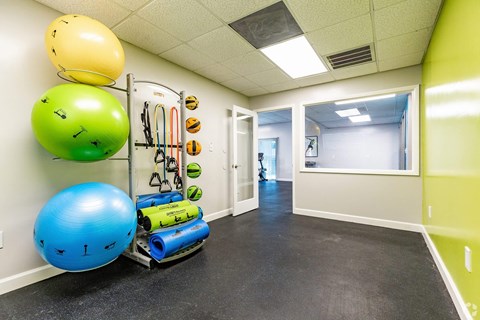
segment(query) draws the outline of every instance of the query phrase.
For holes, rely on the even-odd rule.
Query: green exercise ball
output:
[[[48,151],[61,159],[80,161],[95,161],[109,158],[121,149],[127,140],[129,133],[129,122],[128,117],[120,102],[112,95],[104,90],[93,86],[81,84],[63,84],[47,90],[34,105],[31,116],[31,121],[34,134],[39,143]]]

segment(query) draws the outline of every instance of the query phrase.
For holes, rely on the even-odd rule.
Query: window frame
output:
[[[416,85],[399,87],[377,91],[365,92],[357,94],[343,95],[339,96],[334,99],[320,99],[315,101],[305,102],[300,104],[299,125],[299,130],[298,151],[300,159],[300,173],[327,173],[350,174],[379,175],[410,176],[420,176],[420,85]],[[411,92],[412,96],[412,104],[409,111],[411,114],[411,122],[410,122],[412,138],[411,146],[406,146],[411,148],[412,164],[411,169],[405,170],[364,169],[342,168],[313,168],[304,166],[307,158],[304,153],[303,147],[305,143],[305,108],[324,103],[329,103],[337,101],[382,95],[401,92]]]

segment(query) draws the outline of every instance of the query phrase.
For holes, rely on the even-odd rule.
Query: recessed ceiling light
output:
[[[346,117],[360,115],[360,113],[357,108],[354,108],[350,109],[334,111],[341,117]]]
[[[371,121],[371,119],[369,115],[360,115],[362,116],[357,116],[349,117],[350,121],[354,123],[363,122],[367,122]]]
[[[289,40],[261,49],[261,50],[270,60],[276,64],[292,78],[298,78],[321,73],[328,71],[326,67],[315,52],[304,36],[301,36],[296,38]]]
[[[341,105],[354,103],[361,102],[377,100],[391,98],[396,96],[396,94],[385,94],[387,95],[383,95],[366,97],[359,98],[346,100],[340,101],[336,101],[335,104],[337,105]]]

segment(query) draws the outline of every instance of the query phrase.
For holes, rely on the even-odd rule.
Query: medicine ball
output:
[[[196,178],[200,176],[202,172],[202,170],[201,166],[197,163],[189,163],[187,166],[187,176],[190,178]]]
[[[202,149],[201,145],[198,141],[194,140],[191,140],[187,142],[186,147],[187,148],[186,150],[189,155],[194,156],[199,155]]]
[[[186,120],[186,130],[190,133],[196,133],[201,130],[201,125],[200,121],[197,118],[191,117]]]
[[[200,199],[202,196],[202,189],[199,187],[195,185],[191,186],[187,189],[187,198],[192,201],[196,201]]]
[[[198,106],[199,102],[197,98],[194,96],[187,96],[185,102],[186,108],[190,110],[195,110]]]

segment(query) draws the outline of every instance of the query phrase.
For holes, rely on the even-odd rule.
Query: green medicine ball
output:
[[[201,166],[197,163],[191,163],[187,165],[187,176],[190,178],[196,178],[200,176],[202,172],[202,170]]]
[[[187,198],[192,201],[196,201],[200,199],[202,196],[202,189],[199,187],[195,185],[191,186],[187,189]]]

